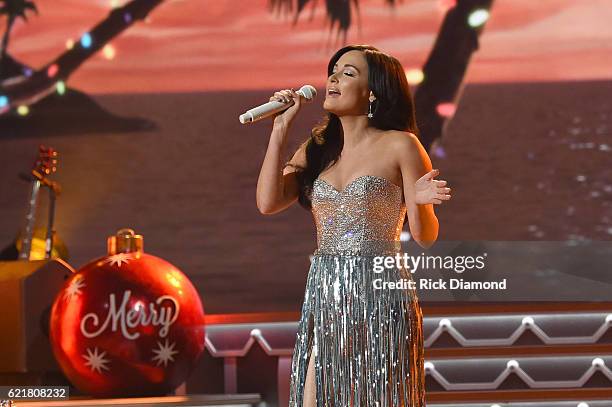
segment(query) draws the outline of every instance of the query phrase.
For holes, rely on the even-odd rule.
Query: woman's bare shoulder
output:
[[[393,130],[386,130],[382,132],[382,140],[385,146],[391,150],[400,154],[410,154],[418,151],[421,144],[417,136],[413,133],[407,131]]]

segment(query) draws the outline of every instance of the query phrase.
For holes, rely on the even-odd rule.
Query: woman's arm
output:
[[[401,172],[410,231],[413,238],[422,248],[430,248],[437,239],[439,228],[439,223],[434,211],[433,204],[438,204],[445,200],[450,199],[450,195],[444,192],[450,192],[450,188],[442,188],[447,182],[432,179],[438,174],[433,171],[431,161],[423,146],[414,134],[406,132],[400,132],[394,139],[396,156]]]
[[[295,168],[290,166],[283,168],[282,160],[284,156],[288,131],[295,116],[300,109],[303,97],[290,88],[274,93],[270,100],[277,100],[286,103],[293,100],[294,104],[281,113],[274,116],[273,127],[268,146],[260,172],[256,192],[256,203],[259,210],[262,214],[272,214],[277,213],[287,208],[297,200],[299,191],[298,182],[295,172]],[[289,162],[293,165],[304,166],[305,160],[304,143]]]
[[[299,193],[299,186],[296,174],[296,170],[295,166],[305,166],[305,143],[299,148],[293,156],[288,165],[283,168],[283,159],[286,146],[287,128],[280,126],[274,126],[269,142],[268,147],[260,172],[257,185],[256,197],[257,207],[262,214],[274,214],[282,211],[290,206],[297,201]]]

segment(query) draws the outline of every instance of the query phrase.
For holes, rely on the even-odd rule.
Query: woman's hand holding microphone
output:
[[[279,101],[283,103],[289,103],[293,100],[294,104],[287,109],[274,115],[273,126],[280,129],[286,130],[288,129],[297,113],[301,108],[304,97],[296,92],[292,89],[285,89],[274,93],[273,97],[270,97],[270,101]]]

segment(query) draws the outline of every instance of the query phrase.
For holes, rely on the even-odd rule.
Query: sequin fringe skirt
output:
[[[289,407],[302,407],[306,376],[310,355],[314,356],[317,407],[425,407],[425,383],[422,312],[414,289],[402,289],[376,288],[375,283],[412,280],[411,273],[403,268],[385,268],[382,272],[374,273],[374,255],[343,255],[319,254],[315,252],[310,266],[291,368],[290,393]]]

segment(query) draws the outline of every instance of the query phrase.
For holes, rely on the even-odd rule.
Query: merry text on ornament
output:
[[[148,312],[144,306],[136,307],[128,309],[128,303],[132,292],[128,290],[124,292],[121,304],[117,309],[115,294],[109,294],[109,311],[103,324],[100,326],[100,319],[96,313],[88,313],[82,318],[80,326],[81,332],[85,337],[90,338],[96,337],[106,330],[110,325],[113,332],[117,331],[119,324],[123,336],[127,339],[137,339],[141,334],[137,332],[129,332],[129,329],[133,329],[139,325],[144,326],[162,326],[158,333],[163,338],[168,334],[170,326],[177,320],[180,310],[180,306],[176,299],[169,295],[165,295],[158,297],[155,303],[149,303]],[[86,327],[90,320],[94,327],[100,327],[94,331],[88,331]],[[170,301],[174,306],[161,306],[164,301]]]

